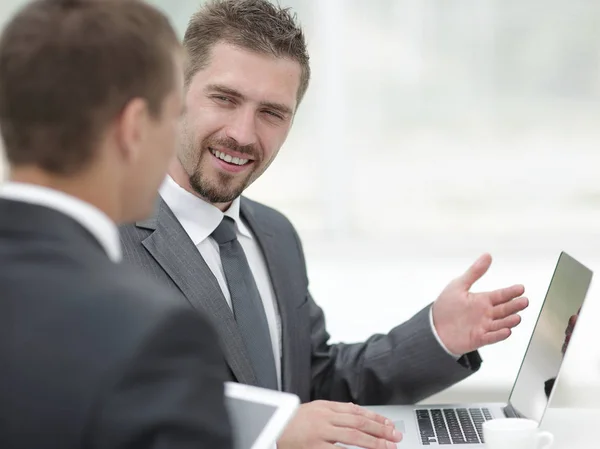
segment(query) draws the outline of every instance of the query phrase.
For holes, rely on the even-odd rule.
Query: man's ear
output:
[[[117,120],[116,129],[116,136],[123,159],[129,163],[136,161],[140,156],[146,140],[148,136],[149,124],[149,113],[146,101],[140,98],[135,98],[127,103],[123,109]]]

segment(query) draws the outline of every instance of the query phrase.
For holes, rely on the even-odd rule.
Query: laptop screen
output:
[[[545,411],[574,327],[592,279],[592,271],[565,253],[561,253],[518,374],[510,396],[509,403],[520,415],[540,422]]]

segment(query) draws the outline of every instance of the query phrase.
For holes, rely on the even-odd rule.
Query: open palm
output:
[[[464,274],[450,283],[442,292],[433,305],[433,315],[434,325],[440,338],[448,350],[458,356],[478,349],[483,346],[496,343],[509,337],[512,329],[520,323],[521,319],[518,313],[528,307],[528,299],[522,296],[525,288],[521,285],[516,285],[488,292],[473,293],[469,291],[473,284],[485,274],[489,268],[492,260],[490,254],[485,254],[478,259]]]

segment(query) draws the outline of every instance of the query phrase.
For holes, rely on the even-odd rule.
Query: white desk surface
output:
[[[600,443],[598,433],[598,427],[600,424],[600,409],[550,409],[545,417],[542,421],[542,428],[553,433],[555,438],[555,443],[552,449],[579,449],[596,448],[600,447]]]
[[[541,429],[550,431],[555,436],[555,442],[551,449],[596,449],[600,447],[598,429],[600,426],[600,408],[596,409],[582,409],[550,408],[542,421]],[[367,407],[385,416],[393,411],[394,406]],[[397,449],[402,449],[402,443],[400,443]]]

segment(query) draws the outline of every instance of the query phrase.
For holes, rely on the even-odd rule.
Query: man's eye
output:
[[[220,95],[216,95],[212,97],[214,98],[213,99],[217,100],[217,101],[226,103],[230,103],[232,102],[230,98],[225,96]]]
[[[269,110],[265,110],[264,112],[269,115],[273,117],[281,120],[282,119],[283,119],[282,115],[273,111]]]

